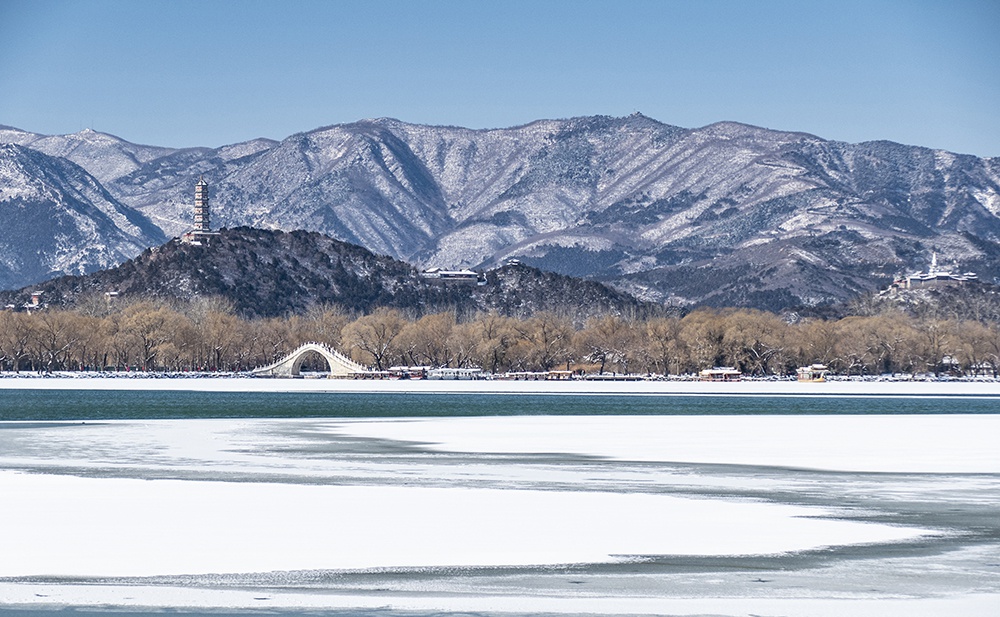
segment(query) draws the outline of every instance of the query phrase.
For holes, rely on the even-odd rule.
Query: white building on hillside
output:
[[[905,283],[901,286],[908,289],[932,286],[961,284],[972,281],[978,280],[977,274],[972,272],[966,272],[961,274],[938,269],[937,256],[936,252],[932,254],[932,260],[929,269],[925,272],[918,272],[910,275],[905,278]]]

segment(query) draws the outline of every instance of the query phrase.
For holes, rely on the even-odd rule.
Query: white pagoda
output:
[[[194,214],[194,228],[181,236],[181,241],[185,243],[196,244],[206,243],[213,236],[217,236],[218,232],[212,232],[210,222],[210,213],[208,183],[201,176],[195,187]]]

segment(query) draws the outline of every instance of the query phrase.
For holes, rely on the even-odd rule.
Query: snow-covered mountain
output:
[[[75,134],[52,136],[36,134],[0,125],[0,143],[11,143],[26,146],[52,156],[64,158],[83,167],[122,202],[145,213],[166,235],[177,235],[190,228],[193,187],[200,173],[210,171],[216,174],[224,174],[228,162],[245,158],[276,145],[273,140],[260,139],[218,148],[192,148],[178,149],[133,144],[115,136],[87,129]]]
[[[0,130],[0,141],[13,141],[70,159],[93,173],[120,202],[138,210],[172,236],[190,226],[192,186],[201,174],[212,186],[213,225],[315,230],[421,266],[492,266],[513,257],[548,270],[605,281],[647,299],[775,308],[842,300],[883,285],[893,274],[924,268],[932,251],[990,279],[1000,275],[1000,161],[884,142],[849,144],[733,123],[686,130],[636,114],[625,118],[595,117],[540,121],[514,128],[485,130],[415,125],[389,119],[368,120],[300,133],[280,141],[258,140],[221,148],[166,149],[135,145],[91,131],[48,138],[11,129]]]
[[[99,182],[82,168],[66,159],[50,156],[29,148],[12,144],[0,144],[0,288],[17,287],[69,273],[82,274],[113,266],[133,256],[148,246],[165,240],[161,230],[136,211],[121,204],[105,190]]]

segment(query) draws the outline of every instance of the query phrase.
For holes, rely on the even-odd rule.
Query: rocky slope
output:
[[[684,130],[637,114],[626,118],[593,117],[542,121],[509,129],[481,130],[413,125],[388,118],[319,128],[276,142],[262,139],[217,149],[168,150],[134,145],[93,131],[54,138],[0,129],[0,141],[14,141],[69,158],[92,172],[117,199],[145,214],[170,235],[189,226],[192,187],[201,173],[212,184],[214,219],[220,225],[315,230],[424,267],[491,267],[513,257],[546,270],[603,281],[649,300],[769,308],[843,301],[883,285],[895,274],[924,268],[932,250],[989,280],[1000,275],[1000,161],[884,142],[849,144],[733,123]]]
[[[628,315],[655,313],[656,308],[603,285],[537,270],[523,265],[507,265],[486,273],[487,285],[434,282],[421,277],[419,271],[408,264],[314,232],[287,232],[239,228],[225,230],[206,244],[196,245],[170,241],[116,267],[84,276],[65,276],[16,291],[0,292],[0,302],[20,306],[29,300],[32,292],[43,291],[42,299],[51,306],[70,306],[118,291],[118,301],[141,298],[187,301],[197,297],[220,297],[228,300],[243,317],[271,317],[302,313],[314,305],[335,304],[352,311],[367,312],[382,305],[420,314],[454,309],[461,314],[495,311],[503,315],[527,317],[541,311],[552,311],[581,323],[591,316],[608,313]]]
[[[87,273],[120,263],[152,244],[165,240],[161,230],[140,214],[117,201],[84,169],[62,158],[49,156],[32,149],[12,144],[0,145],[0,279],[0,288],[9,288],[67,273]]]

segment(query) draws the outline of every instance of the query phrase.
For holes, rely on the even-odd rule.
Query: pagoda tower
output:
[[[194,216],[194,232],[206,233],[210,231],[210,213],[208,187],[208,183],[201,177],[195,187]]]
[[[195,244],[199,245],[208,242],[212,237],[220,235],[216,232],[211,232],[208,184],[201,176],[195,187],[194,214],[194,226],[190,231],[186,232],[180,237],[180,241],[184,243]]]

